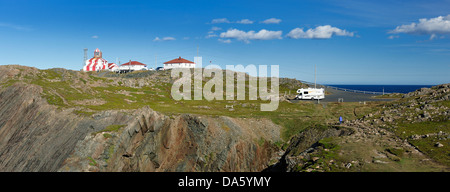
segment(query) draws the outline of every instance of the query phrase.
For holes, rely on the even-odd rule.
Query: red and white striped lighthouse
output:
[[[86,65],[83,68],[84,71],[96,71],[100,70],[109,69],[108,63],[107,60],[106,60],[102,58],[102,52],[97,48],[94,52],[94,57],[86,61]]]

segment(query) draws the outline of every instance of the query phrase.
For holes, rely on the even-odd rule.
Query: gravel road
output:
[[[343,102],[349,102],[378,101],[391,101],[396,99],[379,99],[371,97],[376,95],[372,94],[367,94],[359,93],[347,92],[338,90],[330,89],[326,89],[327,92],[332,93],[329,95],[325,95],[325,99],[320,100],[320,102],[338,102],[338,98],[343,98]],[[291,102],[296,102],[301,101],[303,100],[291,100]]]

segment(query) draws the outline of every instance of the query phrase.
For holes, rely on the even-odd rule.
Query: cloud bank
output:
[[[255,22],[248,19],[243,19],[241,20],[236,22],[236,23],[243,24],[252,24]]]
[[[249,19],[243,19],[236,21],[231,21],[226,18],[216,18],[218,19],[214,19],[208,24],[212,24],[229,23],[247,24],[252,24],[255,22]],[[283,20],[275,18],[274,18],[270,18],[263,21],[258,22],[260,23],[269,24],[278,24]]]
[[[267,40],[278,39],[282,39],[281,34],[282,36],[282,31],[271,31],[263,29],[258,32],[252,31],[250,31],[246,32],[241,30],[235,29],[230,29],[225,32],[222,32],[220,35],[221,38],[235,39],[249,43],[251,39],[252,40]]]
[[[269,18],[271,19],[267,19],[261,22],[261,23],[268,24],[279,24],[281,21],[281,19],[273,18]]]
[[[405,33],[407,34],[426,35],[430,35],[430,41],[438,36],[435,35],[440,34],[450,34],[450,14],[446,16],[440,16],[433,18],[428,19],[426,18],[419,19],[418,23],[414,22],[410,24],[397,26],[394,30],[389,31],[388,33],[393,34]]]
[[[230,23],[230,21],[226,18],[220,18],[216,19],[213,19],[211,22],[211,24],[226,23]]]
[[[170,41],[177,40],[173,37],[163,37],[162,39],[158,37],[157,37],[152,41]]]
[[[287,35],[287,37],[295,39],[301,39],[299,38],[306,39],[328,39],[332,37],[333,35],[340,36],[346,36],[353,37],[354,33],[353,32],[349,32],[329,25],[322,25],[324,26],[319,26],[313,29],[313,28],[309,29],[306,31],[303,30],[303,28],[296,28],[290,31]]]

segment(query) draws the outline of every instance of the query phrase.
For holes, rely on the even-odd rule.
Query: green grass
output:
[[[427,137],[429,138],[424,138],[416,140],[414,140],[408,141],[415,146],[421,151],[434,160],[448,166],[450,166],[450,157],[449,159],[450,153],[450,142],[447,138],[447,140],[441,140],[436,137]],[[444,147],[437,147],[434,145],[438,142],[444,145],[442,146]]]
[[[389,130],[394,132],[396,135],[402,139],[408,139],[408,143],[409,142],[416,147],[422,152],[434,160],[445,165],[450,166],[450,140],[434,135],[441,131],[446,133],[450,133],[450,121],[447,120],[448,117],[442,116],[433,116],[433,121],[416,122],[412,123],[409,121],[403,119],[396,123],[396,129],[390,126]],[[422,136],[427,134],[431,136],[426,138],[422,138],[415,140],[411,139],[411,136],[416,135]],[[445,102],[435,103],[436,106],[446,105],[448,101]],[[434,145],[439,142],[445,146],[442,147],[437,147]],[[423,112],[421,111],[414,115],[415,116]],[[411,108],[409,111],[413,111]]]
[[[91,157],[90,156],[86,158],[90,161],[89,164],[89,165],[93,166],[97,166],[98,165],[96,161]]]
[[[412,123],[404,122],[398,124],[398,128],[394,129],[393,129],[395,133],[403,139],[407,139],[409,137],[413,135],[422,135],[432,133],[437,133],[441,131],[448,133],[450,132],[450,121],[424,121],[426,122]]]
[[[394,155],[399,157],[403,157],[404,155],[405,150],[401,148],[389,148],[387,149],[386,150],[386,151]]]
[[[110,125],[108,126],[102,131],[107,132],[118,132],[119,129],[127,125]]]
[[[93,131],[92,135],[95,135],[102,132],[118,132],[121,128],[127,126],[125,125],[120,125],[112,124],[114,125],[110,125],[108,126],[104,129],[100,131],[94,132]]]
[[[390,99],[397,98],[395,99],[403,98],[401,97],[405,94],[397,93],[391,93],[393,94],[389,94],[379,95],[373,96],[373,98],[386,98]]]
[[[311,155],[311,158],[303,164],[302,165],[298,165],[294,170],[295,172],[299,172],[304,171],[311,168],[313,169],[318,166],[320,167],[320,170],[330,172],[343,171],[342,167],[337,166],[336,163],[345,162],[338,154],[339,149],[340,151],[340,146],[335,143],[334,137],[329,137],[327,138],[321,139],[321,140],[317,142],[319,150]],[[314,161],[312,159],[314,158],[318,158],[318,160]],[[330,161],[335,163],[331,165]]]
[[[282,126],[283,128],[281,135],[282,139],[286,141],[290,139],[293,136],[308,128],[318,126],[329,127],[326,125],[338,123],[339,116],[342,116],[344,120],[351,120],[360,118],[366,114],[374,111],[381,107],[378,103],[369,103],[366,105],[361,105],[358,103],[328,103],[326,109],[319,105],[308,102],[301,102],[296,104],[286,103],[280,103],[280,107],[276,114],[271,115],[267,114],[266,117],[269,117],[273,122]]]

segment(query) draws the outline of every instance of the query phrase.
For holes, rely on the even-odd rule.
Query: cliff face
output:
[[[0,93],[0,171],[56,171],[67,156],[72,152],[74,147],[78,140],[83,139],[85,135],[89,132],[102,129],[110,123],[126,121],[128,117],[120,113],[114,113],[107,117],[95,119],[81,117],[74,114],[69,110],[60,110],[53,106],[47,104],[46,100],[39,97],[42,90],[39,86],[18,83],[7,88]]]
[[[0,98],[0,171],[260,171],[265,168],[275,151],[273,143],[280,140],[280,126],[273,124],[270,120],[262,119],[236,118],[186,114],[167,116],[153,110],[148,106],[137,109],[119,110],[105,110],[86,115],[76,113],[77,107],[61,107],[48,104],[48,99],[41,97],[45,94],[45,89],[41,86],[14,80],[20,73],[24,74],[25,69],[27,75],[40,72],[36,69],[21,67],[2,66],[0,78],[1,85]],[[29,77],[23,75],[19,78]]]
[[[88,135],[76,145],[75,151],[64,163],[60,171],[260,171],[265,168],[276,149],[271,144],[279,139],[279,127],[266,120],[247,119],[247,120],[224,117],[213,117],[190,115],[183,115],[171,117],[160,114],[147,107],[134,111],[135,119],[119,130],[100,132]]]

